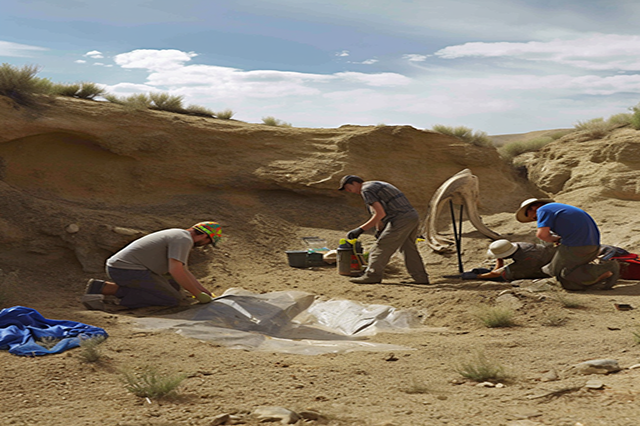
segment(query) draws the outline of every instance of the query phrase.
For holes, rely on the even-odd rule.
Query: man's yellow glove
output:
[[[196,297],[199,303],[204,304],[211,302],[213,298],[211,296],[204,292],[200,292]]]

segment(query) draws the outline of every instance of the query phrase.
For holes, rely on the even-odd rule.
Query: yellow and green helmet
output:
[[[192,226],[192,228],[201,232],[209,236],[212,242],[212,245],[216,245],[221,238],[222,230],[221,225],[216,222],[211,221],[209,222],[201,222],[196,224]]]

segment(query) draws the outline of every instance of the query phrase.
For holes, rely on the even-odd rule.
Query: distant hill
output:
[[[537,138],[539,137],[550,136],[559,132],[568,132],[574,129],[552,129],[550,130],[543,130],[517,134],[509,134],[501,135],[489,136],[495,146],[499,147],[504,145],[507,143],[515,141],[525,141]]]

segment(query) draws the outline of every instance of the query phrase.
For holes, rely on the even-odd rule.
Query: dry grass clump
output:
[[[632,111],[630,119],[630,123],[631,127],[637,130],[640,130],[640,102],[639,104],[629,109]]]
[[[207,117],[213,117],[215,116],[215,112],[205,107],[197,105],[190,105],[185,109],[186,113],[193,115]]]
[[[474,132],[473,130],[464,126],[454,127],[437,124],[431,129],[439,133],[455,137],[461,140],[477,146],[492,146],[491,140],[485,132],[479,131]]]
[[[558,327],[563,325],[567,322],[567,318],[564,314],[550,313],[543,317],[541,324],[548,327]]]
[[[36,75],[39,71],[39,67],[34,65],[26,65],[20,68],[11,65],[7,63],[3,63],[0,67],[0,94],[10,98],[19,104],[27,106],[32,105],[35,101],[35,95],[47,93],[51,84],[49,80],[37,78]]]
[[[635,345],[640,345],[640,327],[639,327],[634,331],[632,333]]]
[[[509,160],[521,154],[528,152],[535,152],[554,140],[551,136],[544,136],[524,141],[516,141],[507,143],[497,150],[501,157]]]
[[[292,127],[291,123],[288,123],[271,116],[267,116],[262,118],[263,124],[270,126],[285,127]]]
[[[487,327],[492,328],[511,327],[515,325],[513,318],[514,314],[513,310],[502,306],[485,306],[478,309],[476,313],[476,318]]]
[[[151,103],[151,107],[159,110],[178,113],[184,113],[183,102],[184,96],[173,95],[163,92],[159,93],[155,93],[151,92],[153,93],[149,93],[148,97]]]
[[[140,397],[159,398],[175,396],[177,393],[177,389],[187,376],[184,374],[162,374],[154,367],[150,366],[146,366],[141,368],[137,373],[130,370],[122,370],[122,379],[125,385],[126,389],[135,395]]]
[[[575,126],[575,129],[582,132],[587,136],[593,139],[599,139],[604,137],[616,128],[621,126],[620,120],[625,118],[620,114],[611,117],[613,119],[605,120],[602,118],[596,118],[585,121],[578,121]]]
[[[230,109],[226,109],[222,111],[220,111],[215,113],[216,118],[221,119],[231,119],[235,113],[235,112]]]
[[[91,363],[99,361],[102,356],[101,348],[99,345],[106,340],[106,336],[96,336],[89,338],[80,340],[80,349],[81,347],[80,357],[85,361]]]
[[[585,307],[577,298],[570,295],[560,291],[556,291],[556,299],[560,302],[563,307],[570,309],[577,309]]]
[[[509,377],[504,367],[495,361],[487,359],[483,352],[478,352],[475,357],[459,364],[456,368],[456,371],[465,378],[478,382],[483,382],[487,381],[492,382],[498,382],[507,380]]]

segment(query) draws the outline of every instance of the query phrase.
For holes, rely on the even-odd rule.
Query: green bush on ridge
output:
[[[478,146],[492,146],[492,141],[485,132],[479,131],[474,132],[473,130],[467,127],[463,126],[454,127],[437,124],[432,127],[433,131],[443,134],[455,137],[465,142]]]

